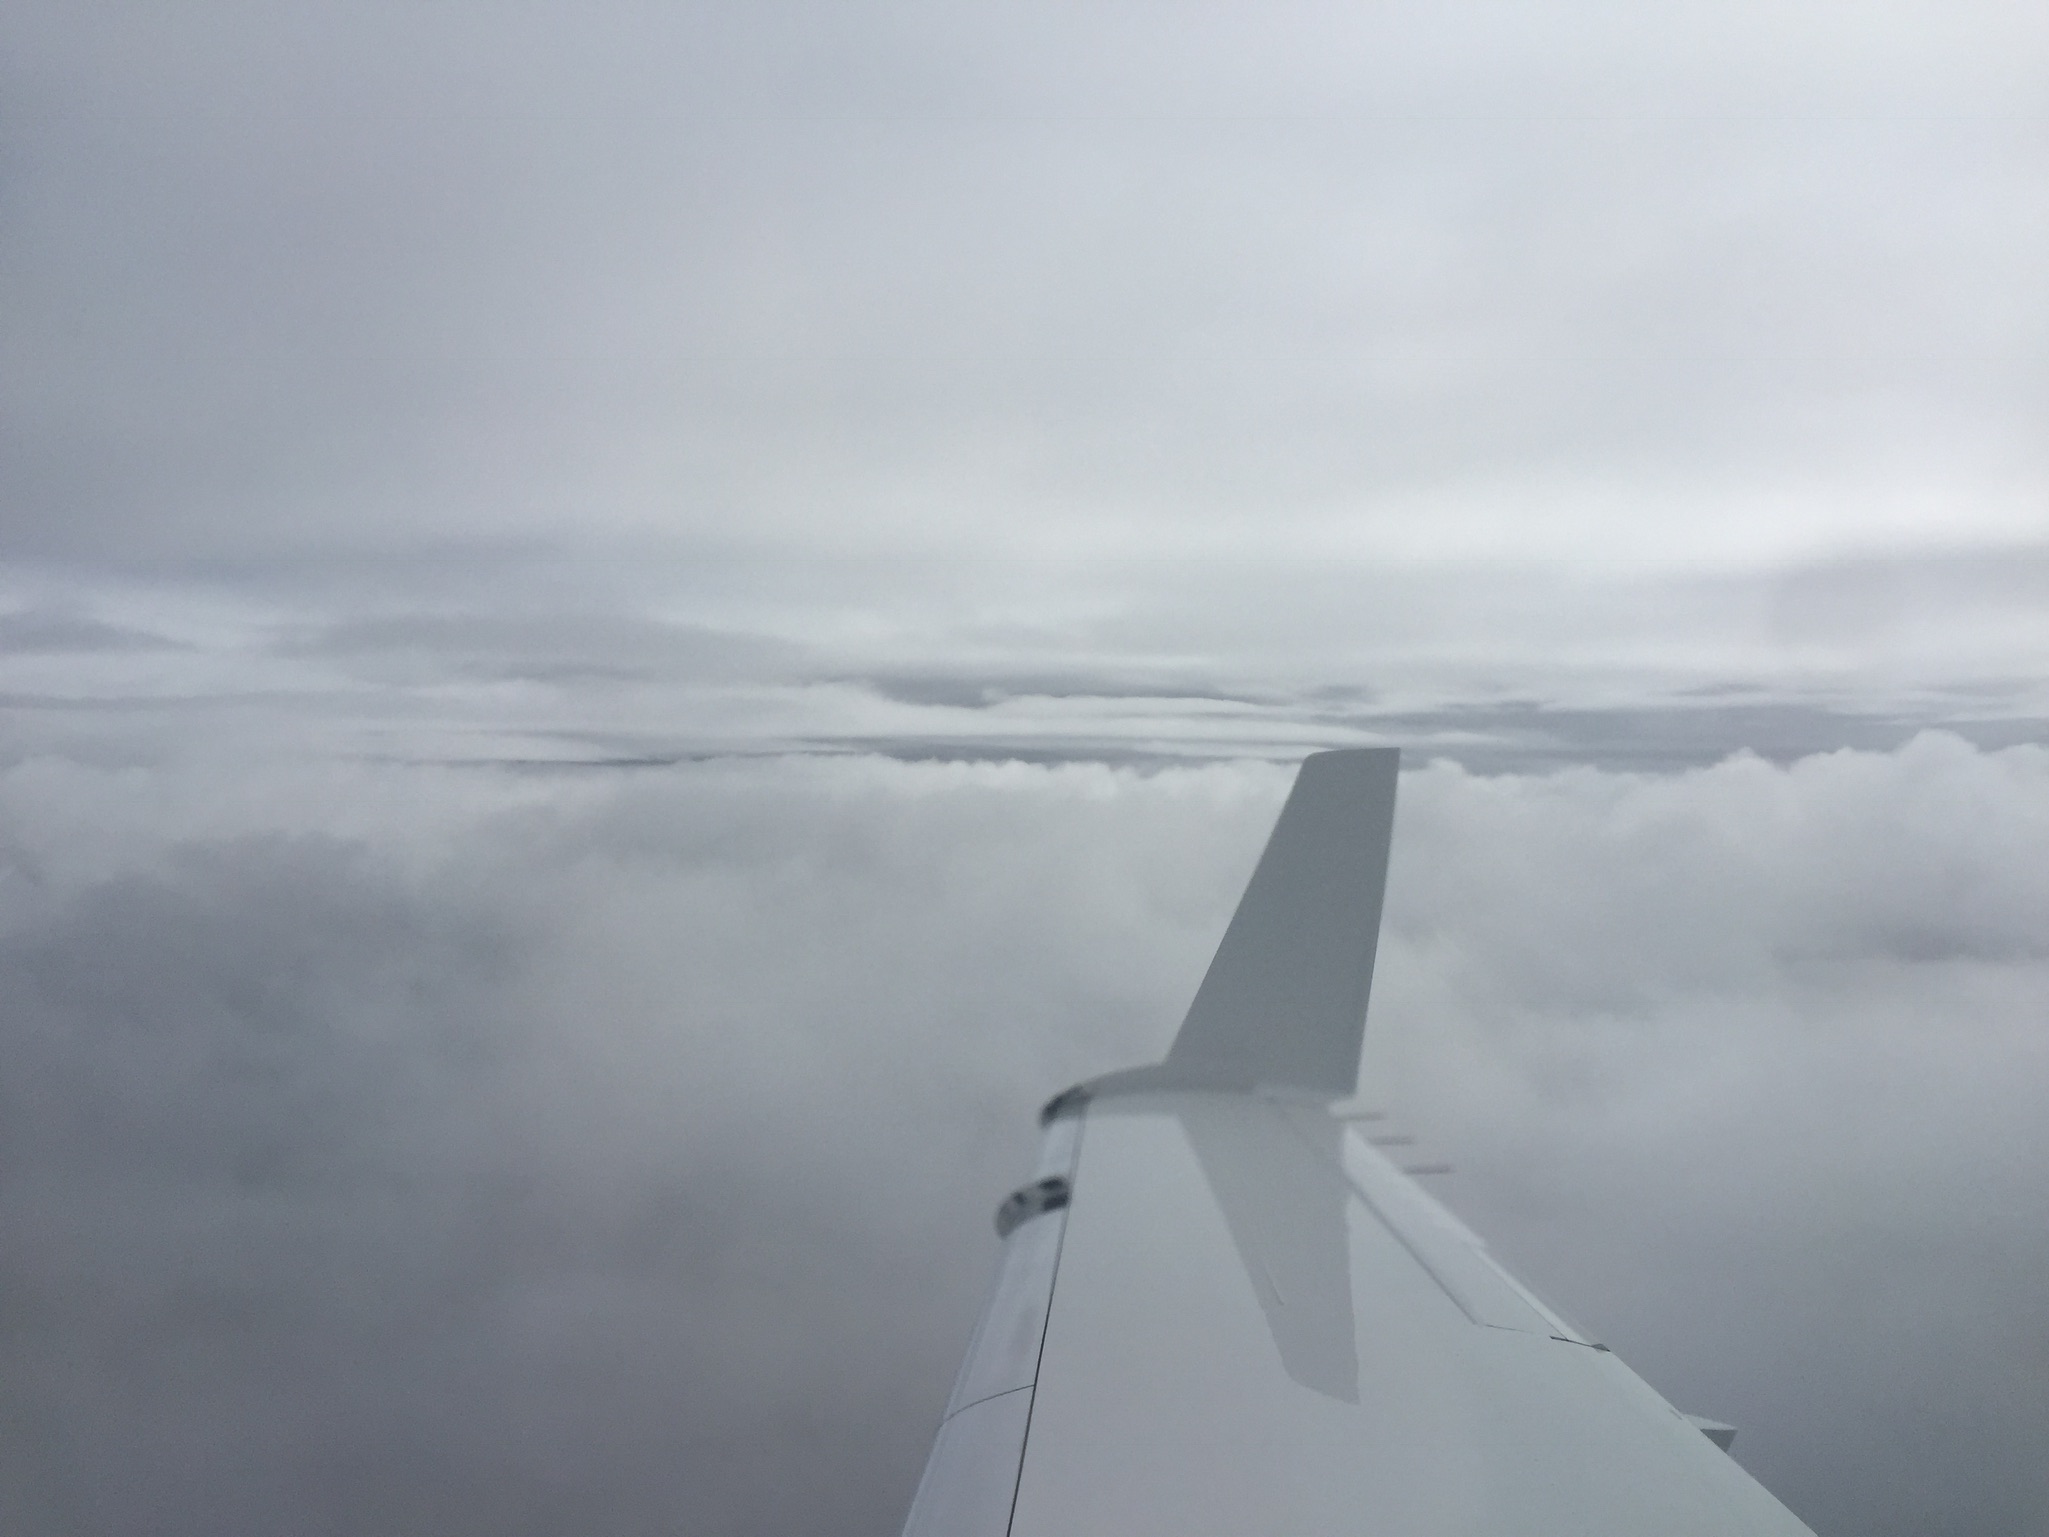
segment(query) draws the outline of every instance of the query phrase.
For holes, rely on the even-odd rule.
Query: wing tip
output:
[[[1327,1099],[1349,1098],[1356,1086],[1383,897],[1401,750],[1390,747],[1326,749],[1303,758],[1290,794],[1172,1047],[1160,1063],[1104,1075],[1056,1095],[1041,1112],[1047,1124],[1097,1096],[1168,1088],[1219,1091],[1277,1090]]]

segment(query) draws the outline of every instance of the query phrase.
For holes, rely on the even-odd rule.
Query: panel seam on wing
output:
[[[1017,1393],[1032,1391],[1036,1384],[1036,1376],[1034,1381],[1013,1388],[1001,1390],[967,1402],[947,1412],[942,1421],[942,1425],[971,1408]]]
[[[1085,1100],[1077,1114],[1074,1146],[1070,1161],[1070,1193],[1067,1211],[1056,1246],[1051,1279],[1048,1288],[1045,1316],[1041,1331],[1038,1356],[1035,1360],[1023,1435],[1020,1442],[1017,1473],[1014,1483],[1010,1510],[1005,1523],[1005,1537],[1010,1537],[1014,1527],[1023,1474],[1029,1455],[1032,1420],[1036,1410],[1037,1390],[1043,1368],[1046,1341],[1050,1333],[1066,1239],[1073,1220],[1072,1190],[1080,1178],[1079,1163],[1086,1138],[1088,1109]]]

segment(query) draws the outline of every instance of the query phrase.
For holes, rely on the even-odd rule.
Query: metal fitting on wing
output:
[[[1063,1115],[1078,1112],[1086,1103],[1090,1096],[1088,1084],[1077,1084],[1056,1095],[1043,1106],[1039,1115],[1040,1125],[1047,1126]]]
[[[1005,1238],[1021,1224],[1043,1213],[1064,1208],[1069,1204],[1071,1193],[1070,1181],[1062,1177],[1052,1176],[1035,1181],[1012,1192],[1000,1205],[995,1214],[995,1227],[1000,1238]]]

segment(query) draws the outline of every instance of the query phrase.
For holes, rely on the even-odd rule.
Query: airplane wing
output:
[[[1384,1156],[1337,1107],[1353,1097],[1387,862],[1398,761],[1393,749],[1310,756],[1176,1040],[1162,1063],[1092,1079],[1049,1102],[1039,1169],[997,1211],[1003,1255],[905,1527],[905,1537],[1223,1537],[1381,1533],[1569,1537],[1807,1534],[1807,1529],[1725,1453],[1730,1430],[1679,1414],[1605,1348],[1568,1326],[1495,1263],[1477,1238]]]

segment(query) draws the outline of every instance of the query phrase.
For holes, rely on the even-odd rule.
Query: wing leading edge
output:
[[[1398,754],[1371,749],[1308,758],[1173,1048],[1162,1063],[1089,1081],[1049,1103],[1040,1169],[1004,1209],[1000,1267],[906,1525],[906,1537],[1073,1537],[1077,1534],[1346,1533],[1801,1534],[1808,1530],[1708,1438],[1605,1350],[1574,1331],[1495,1264],[1477,1239],[1329,1107],[1353,1092],[1384,886]]]

